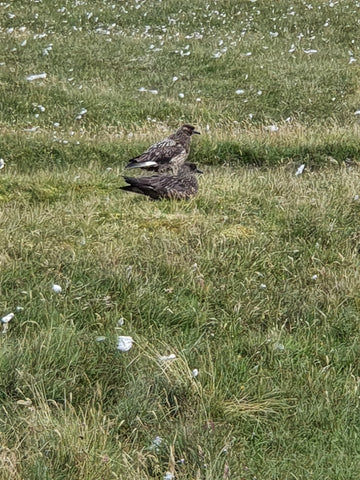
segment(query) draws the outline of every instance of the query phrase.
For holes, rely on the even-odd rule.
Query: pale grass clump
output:
[[[104,475],[112,475],[112,466],[109,462],[108,451],[108,441],[113,422],[101,410],[97,404],[89,405],[77,413],[70,403],[61,404],[47,398],[38,386],[29,386],[31,399],[19,400],[13,405],[12,409],[19,416],[19,423],[11,428],[12,448],[6,448],[7,441],[3,437],[4,453],[2,460],[4,478],[18,479],[23,478],[32,478],[47,472],[51,475],[62,470],[67,475],[73,475],[79,478],[93,478]],[[121,452],[112,460],[121,463]],[[5,428],[9,428],[8,421],[4,420]]]
[[[285,403],[283,399],[280,400],[275,398],[267,399],[260,401],[250,400],[245,397],[235,399],[234,401],[228,401],[224,402],[224,414],[230,418],[236,419],[240,419],[246,417],[253,417],[255,418],[262,415],[272,415],[277,413],[277,411],[285,408],[289,408],[289,405]]]

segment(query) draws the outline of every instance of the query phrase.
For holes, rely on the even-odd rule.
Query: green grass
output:
[[[14,478],[98,478],[102,476],[161,478],[168,468],[176,470],[179,478],[220,478],[227,464],[234,478],[287,478],[290,472],[297,478],[346,478],[359,468],[358,432],[359,422],[357,417],[359,354],[358,294],[359,204],[354,198],[359,185],[359,171],[336,166],[295,177],[293,168],[281,167],[267,170],[209,167],[205,170],[198,198],[190,202],[154,202],[118,191],[118,171],[105,172],[99,163],[88,170],[72,167],[54,172],[43,170],[16,178],[10,171],[2,175],[2,184],[17,195],[2,195],[2,259],[1,308],[4,313],[16,311],[7,333],[2,336],[1,367],[3,469]],[[116,334],[132,335],[136,343],[129,353],[116,351]],[[174,353],[178,356],[172,363],[160,365],[157,357]],[[57,295],[50,289],[53,282],[61,285],[64,291]],[[157,435],[164,440],[158,448],[151,443]],[[126,322],[120,330],[116,324],[121,316]],[[199,368],[199,377],[192,378],[192,369]],[[104,342],[95,341],[98,335],[106,336]]]
[[[70,128],[77,133],[85,130],[91,134],[106,135],[109,129],[123,135],[155,122],[173,126],[186,119],[204,127],[208,124],[217,135],[219,129],[233,129],[235,123],[244,129],[284,122],[287,118],[306,127],[330,125],[353,127],[355,122],[354,112],[359,108],[358,64],[348,62],[358,54],[356,38],[358,6],[346,1],[333,7],[317,0],[310,10],[303,1],[270,3],[265,1],[245,2],[235,5],[225,1],[212,2],[206,7],[201,0],[180,4],[173,0],[160,7],[158,1],[113,3],[107,2],[44,2],[27,4],[15,1],[4,10],[3,57],[1,90],[2,96],[1,123],[8,128],[35,126],[51,131],[55,122],[61,123],[59,129],[64,135]],[[48,75],[45,80],[26,81],[26,76],[44,72]],[[75,120],[83,107],[88,111],[81,119]],[[138,92],[141,87],[159,93]],[[236,95],[236,90],[244,90],[244,94]],[[37,108],[39,104],[46,108],[43,112]],[[312,49],[316,54],[304,53]]]
[[[0,156],[6,164],[0,171],[0,317],[15,312],[6,333],[0,335],[0,479],[164,479],[167,471],[178,479],[288,480],[293,479],[345,480],[357,477],[360,465],[359,430],[359,336],[360,160],[358,119],[359,99],[358,22],[360,10],[355,2],[215,1],[123,1],[44,1],[0,4],[3,21],[0,36]],[[194,124],[203,134],[192,141],[191,158],[204,170],[197,198],[187,202],[155,202],[120,190],[124,163],[186,121]],[[135,342],[130,352],[117,351],[117,335],[131,336]],[[46,72],[47,78],[28,82],[26,76]],[[301,163],[307,166],[301,177],[294,174]],[[162,362],[158,357],[175,354],[174,361]],[[62,293],[52,291],[53,283],[62,286]]]

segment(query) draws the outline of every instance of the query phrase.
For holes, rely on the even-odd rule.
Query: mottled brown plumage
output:
[[[165,164],[161,165],[157,165],[146,167],[146,171],[150,171],[158,173],[160,175],[172,175],[174,174],[173,167],[171,164]],[[185,161],[180,168],[183,166],[188,166],[192,171],[192,165],[194,165],[193,163]]]
[[[146,195],[153,199],[159,199],[163,198],[168,199],[174,199],[178,200],[183,199],[188,199],[191,197],[196,195],[198,191],[198,182],[195,176],[195,173],[203,173],[198,169],[194,163],[187,163],[181,166],[180,167],[177,175],[156,175],[149,177],[124,177],[124,179],[129,185],[120,188],[123,190]]]
[[[174,133],[157,143],[151,146],[142,154],[130,160],[126,167],[127,168],[142,168],[148,170],[155,170],[162,174],[170,168],[173,174],[176,174],[179,168],[186,160],[189,154],[191,138],[192,134],[200,134],[194,127],[188,124],[184,124]]]

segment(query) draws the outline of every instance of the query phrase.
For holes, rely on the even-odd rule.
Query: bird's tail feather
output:
[[[143,168],[155,166],[157,165],[157,163],[153,161],[149,161],[139,162],[135,160],[131,160],[126,166],[125,168]]]

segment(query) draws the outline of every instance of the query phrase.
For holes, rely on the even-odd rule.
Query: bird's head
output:
[[[200,132],[196,131],[194,126],[193,126],[189,124],[184,124],[179,128],[178,132],[184,134],[191,136],[194,134],[199,134],[200,136]]]
[[[198,166],[194,163],[189,162],[185,162],[182,166],[181,168],[183,172],[195,174],[202,174],[203,172],[196,167]]]

